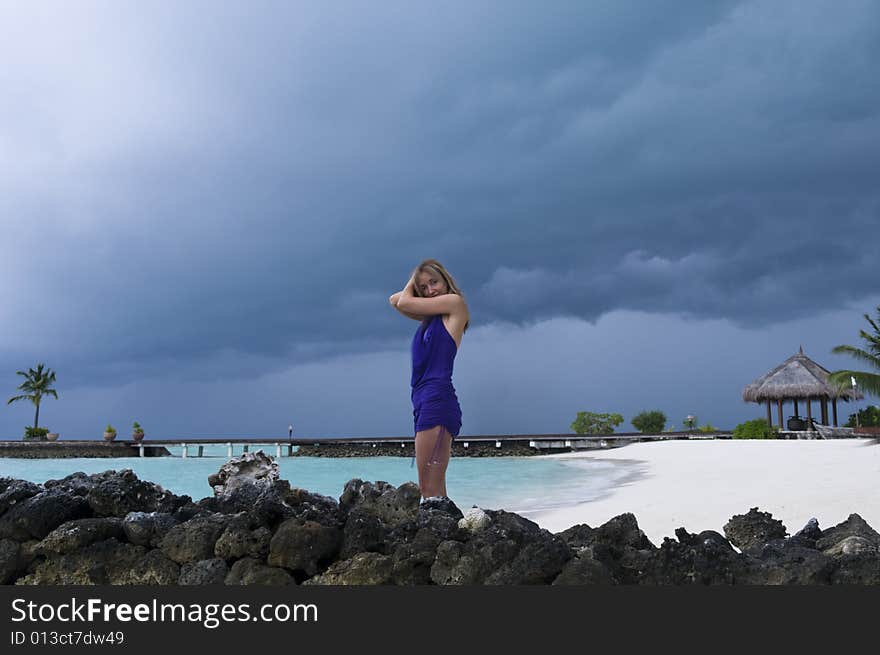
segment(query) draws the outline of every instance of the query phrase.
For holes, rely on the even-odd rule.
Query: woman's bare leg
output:
[[[451,453],[451,437],[444,426],[437,426],[431,429],[417,432],[415,439],[415,449],[421,495],[425,498],[436,496],[447,496],[445,476]]]

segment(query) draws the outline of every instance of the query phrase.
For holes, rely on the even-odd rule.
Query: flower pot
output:
[[[108,442],[114,440],[116,437],[117,432],[107,432],[105,431],[103,435],[104,440]]]
[[[58,440],[59,436],[59,433],[48,432],[46,436],[47,441],[53,442]]]
[[[132,440],[136,443],[137,443],[143,440],[145,435],[144,431],[140,430],[142,431],[134,431],[132,434]]]

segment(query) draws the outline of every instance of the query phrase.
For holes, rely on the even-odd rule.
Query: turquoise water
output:
[[[607,494],[630,474],[629,467],[618,462],[584,459],[555,459],[540,457],[475,458],[452,458],[447,474],[447,488],[453,501],[464,510],[474,505],[488,509],[503,509],[526,515],[537,511],[593,500]],[[89,474],[115,469],[131,468],[141,479],[152,481],[177,494],[187,494],[195,500],[214,494],[206,479],[227,460],[225,445],[215,447],[205,446],[205,457],[180,457],[181,448],[169,448],[174,457],[148,458],[21,459],[0,459],[0,477],[13,477],[40,483],[79,471]],[[338,499],[346,482],[353,478],[371,481],[383,480],[397,486],[405,482],[417,480],[417,472],[411,465],[411,458],[397,457],[341,458],[283,457],[278,460],[281,478],[288,480],[291,485]],[[264,447],[264,453],[274,456],[274,447]],[[251,446],[252,452],[261,448]]]

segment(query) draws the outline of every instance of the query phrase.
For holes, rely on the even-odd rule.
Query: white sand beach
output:
[[[640,527],[655,545],[660,545],[664,537],[674,537],[675,528],[684,527],[692,534],[711,529],[723,534],[723,526],[733,515],[745,513],[754,506],[781,520],[791,534],[801,529],[811,517],[818,519],[820,528],[826,529],[843,521],[852,513],[857,513],[880,532],[880,443],[872,439],[843,439],[839,440],[712,440],[645,442],[610,450],[561,454],[553,457],[631,462],[636,473],[631,482],[616,488],[607,496],[591,502],[536,513],[528,518],[554,533],[580,523],[596,527],[617,515],[627,512],[634,513]]]

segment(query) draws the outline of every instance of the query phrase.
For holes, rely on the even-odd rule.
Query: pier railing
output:
[[[359,446],[385,452],[397,447],[412,450],[414,436],[384,436],[380,437],[325,437],[303,438],[265,437],[185,437],[151,438],[138,442],[130,440],[114,440],[114,447],[125,446],[137,450],[139,456],[145,457],[148,449],[179,447],[183,458],[205,456],[205,446],[225,446],[227,458],[232,458],[236,453],[248,452],[253,446],[268,446],[277,458],[294,455],[294,448],[303,447],[311,452],[337,450],[344,447]],[[713,433],[690,432],[668,432],[656,434],[630,433],[616,433],[604,435],[552,434],[490,435],[460,435],[455,442],[458,448],[501,449],[515,447],[520,450],[528,449],[534,452],[560,452],[576,450],[613,448],[635,442],[680,439],[723,439],[732,437],[730,432],[718,431]],[[100,440],[64,440],[63,442],[41,443],[40,446],[49,448],[57,444],[101,444]],[[0,452],[4,445],[22,444],[20,440],[0,440]]]

